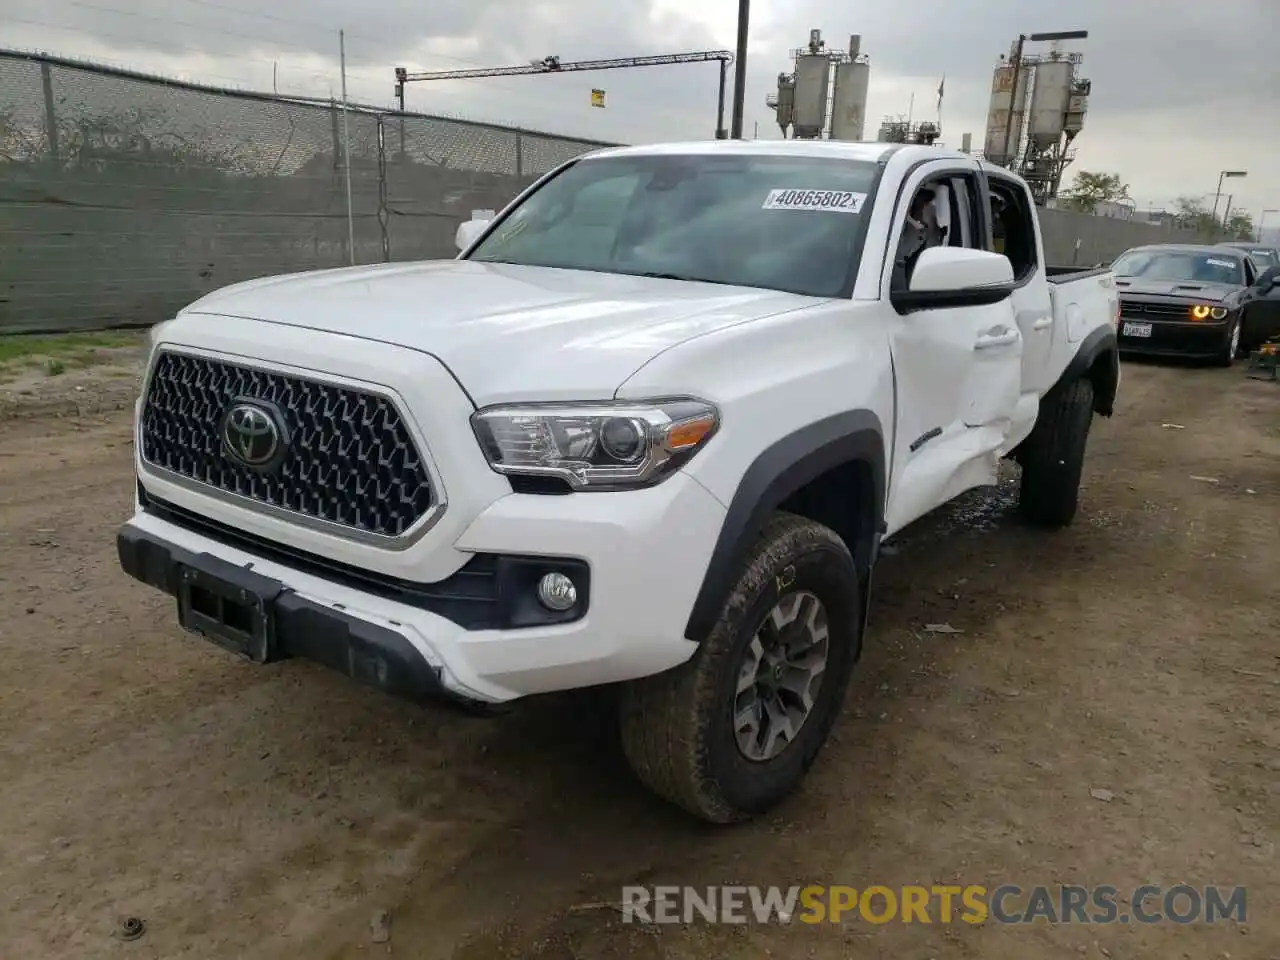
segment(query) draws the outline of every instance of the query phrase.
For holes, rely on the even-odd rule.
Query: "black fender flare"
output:
[[[1094,408],[1096,413],[1109,417],[1113,414],[1120,376],[1118,337],[1113,327],[1107,325],[1096,328],[1087,335],[1049,392],[1057,390],[1083,376],[1090,376],[1094,386]]]
[[[698,643],[711,632],[734,583],[742,557],[753,544],[769,514],[794,493],[832,468],[855,461],[867,464],[873,484],[872,521],[857,543],[849,545],[863,578],[868,577],[884,522],[886,479],[886,448],[880,417],[866,409],[839,413],[808,425],[776,441],[757,456],[744,473],[733,496],[686,625],[685,638]]]

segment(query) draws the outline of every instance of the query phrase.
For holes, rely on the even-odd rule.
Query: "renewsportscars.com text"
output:
[[[874,924],[905,923],[1031,924],[1036,922],[1097,924],[1212,923],[1227,920],[1245,923],[1247,898],[1245,887],[1194,886],[1183,884],[1173,886],[1145,885],[1125,890],[1106,885],[1090,887],[1071,885],[1033,886],[1002,885],[992,888],[978,885],[886,886],[794,886],[788,887],[726,886],[700,888],[673,886],[624,886],[621,905],[625,922],[664,923],[827,923],[862,922]]]

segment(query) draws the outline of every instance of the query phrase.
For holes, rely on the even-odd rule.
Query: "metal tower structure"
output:
[[[939,126],[933,121],[919,121],[913,122],[902,116],[886,115],[881,121],[877,136],[879,142],[926,145],[931,146],[936,144],[941,134]]]
[[[725,100],[728,65],[735,60],[734,54],[726,49],[661,55],[564,62],[557,56],[548,56],[525,65],[422,72],[410,72],[404,67],[395,67],[396,88],[395,92],[401,113],[405,108],[405,85],[410,82],[476,79],[509,76],[541,75],[713,62],[719,62],[719,83],[716,130],[716,139],[726,139],[728,134],[724,127]]]
[[[1076,158],[1072,143],[1083,127],[1092,82],[1078,76],[1083,56],[1078,53],[1063,54],[1058,48],[1058,41],[1088,38],[1088,31],[1067,31],[1063,32],[1020,35],[995,70],[984,154],[989,161],[1014,169],[1027,180],[1036,202],[1042,205],[1058,195],[1065,168]],[[1053,48],[1045,55],[1026,55],[1026,42],[1053,42]]]

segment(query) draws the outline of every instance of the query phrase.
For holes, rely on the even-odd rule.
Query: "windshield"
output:
[[[565,169],[516,208],[467,258],[473,260],[680,279],[765,288],[818,297],[838,297],[857,266],[859,221],[876,176],[875,163],[842,159],[732,154],[692,154],[590,158]]]
[[[1261,248],[1255,248],[1247,251],[1249,255],[1259,267],[1260,269],[1265,270],[1272,266],[1276,265],[1278,261],[1275,252],[1269,249]]]
[[[1245,279],[1242,261],[1233,255],[1175,250],[1136,250],[1123,255],[1114,262],[1112,269],[1117,276],[1153,280],[1234,285],[1244,285]]]

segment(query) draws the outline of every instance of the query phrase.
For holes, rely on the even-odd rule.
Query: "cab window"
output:
[[[892,283],[895,289],[905,289],[916,261],[924,250],[937,246],[977,247],[978,231],[972,199],[976,194],[976,185],[971,177],[954,174],[934,178],[920,185],[912,196],[900,225],[895,253]]]
[[[987,249],[1004,254],[1011,262],[1016,282],[1022,282],[1031,276],[1038,264],[1035,236],[1035,215],[1025,189],[1015,182],[993,175],[989,180],[992,227],[990,242]]]

